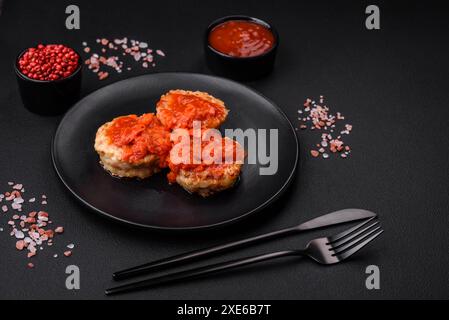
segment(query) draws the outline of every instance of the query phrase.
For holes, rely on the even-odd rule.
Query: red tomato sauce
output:
[[[210,126],[215,127],[215,123],[225,116],[226,109],[220,105],[216,105],[210,101],[194,95],[178,94],[170,94],[170,110],[172,118],[171,121],[173,127],[186,128],[191,128],[193,125],[193,121],[201,121],[203,126],[208,127]]]
[[[132,115],[125,116],[114,119],[111,126],[107,130],[106,135],[110,138],[112,143],[123,150],[122,160],[134,163],[139,161],[151,154],[156,155],[160,157],[160,167],[166,166],[166,160],[172,146],[170,139],[170,132],[165,128],[161,124],[154,114],[145,114],[141,116]]]
[[[209,44],[215,49],[225,54],[236,57],[251,57],[263,54],[269,51],[273,46],[275,41],[273,33],[269,29],[262,25],[254,22],[239,20],[231,20],[218,25],[209,33]]]

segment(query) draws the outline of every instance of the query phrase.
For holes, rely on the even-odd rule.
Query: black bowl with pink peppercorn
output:
[[[32,112],[44,115],[55,115],[62,114],[76,102],[80,98],[82,66],[80,55],[73,49],[60,44],[53,44],[45,45],[39,44],[38,46],[24,50],[18,56],[14,63],[14,67],[17,78],[20,94],[25,107]]]

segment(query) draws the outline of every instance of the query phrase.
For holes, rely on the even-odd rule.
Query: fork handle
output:
[[[124,285],[108,289],[105,292],[106,295],[110,295],[134,291],[170,283],[174,283],[183,280],[196,278],[219,272],[236,268],[268,260],[270,260],[288,256],[298,256],[306,254],[301,250],[290,250],[288,251],[282,251],[249,257],[215,264],[191,269],[144,280],[139,281]]]
[[[201,259],[226,251],[230,251],[232,249],[240,248],[248,245],[265,241],[294,233],[300,232],[297,226],[275,231],[257,236],[236,241],[190,252],[173,256],[127,269],[113,273],[112,277],[116,280],[121,280],[130,278],[136,276],[171,267]]]

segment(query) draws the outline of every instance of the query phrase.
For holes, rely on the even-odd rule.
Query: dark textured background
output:
[[[103,298],[103,290],[112,284],[110,274],[117,269],[188,250],[284,227],[341,208],[360,207],[379,212],[385,229],[384,235],[371,246],[346,263],[330,267],[321,267],[309,261],[285,260],[193,282],[123,296],[127,298],[180,299],[245,299],[349,298],[362,299],[397,298],[448,298],[449,184],[448,74],[449,70],[448,11],[439,3],[426,1],[412,2],[375,1],[381,8],[381,31],[367,31],[364,25],[366,2],[348,1],[173,1],[33,1],[5,0],[0,18],[0,189],[5,190],[7,181],[13,180],[25,183],[28,194],[43,192],[49,196],[48,208],[56,224],[63,224],[66,229],[64,236],[34,259],[35,270],[26,269],[26,258],[14,249],[14,240],[5,232],[0,233],[0,298]],[[248,84],[273,100],[295,121],[298,107],[306,97],[324,94],[333,110],[343,112],[354,129],[348,140],[354,151],[350,159],[310,159],[308,148],[317,138],[301,131],[301,161],[298,176],[285,196],[264,212],[234,226],[211,232],[191,234],[158,233],[134,229],[107,220],[90,212],[77,203],[58,180],[50,161],[50,142],[60,118],[42,117],[27,112],[20,103],[11,63],[19,51],[38,42],[61,42],[81,50],[81,41],[93,42],[97,37],[128,37],[148,41],[151,47],[162,48],[168,55],[153,71],[183,71],[210,73],[204,65],[202,39],[205,26],[214,19],[229,14],[247,14],[268,20],[277,27],[281,40],[275,73],[266,78]],[[303,246],[305,241],[324,232],[317,232],[255,247],[226,257],[244,255]],[[112,76],[101,83],[91,72],[84,72],[83,94],[125,77],[145,73],[141,70]],[[78,3],[81,10],[81,31],[67,31],[64,26],[66,4]],[[65,290],[65,266],[75,264],[81,268],[81,291]],[[365,289],[365,266],[377,264],[381,271],[381,289],[375,292]],[[54,259],[50,256],[70,241],[76,244],[73,257]],[[0,213],[0,226],[6,229],[7,216]]]

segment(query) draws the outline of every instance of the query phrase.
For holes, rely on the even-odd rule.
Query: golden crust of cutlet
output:
[[[207,197],[221,191],[231,188],[238,180],[241,169],[241,164],[228,164],[224,169],[223,175],[219,178],[213,178],[207,171],[197,172],[188,171],[181,169],[176,176],[176,182],[186,190],[191,193],[196,193],[204,197]]]
[[[111,126],[114,120],[113,121],[106,123],[99,128],[96,134],[94,147],[100,158],[100,162],[104,169],[108,171],[111,175],[119,177],[136,178],[143,179],[149,177],[155,173],[160,171],[161,169],[159,165],[160,161],[159,157],[156,155],[149,155],[137,162],[133,162],[133,163],[122,160],[123,150],[111,143],[109,137],[107,137],[106,132],[109,126]]]
[[[176,172],[176,182],[186,190],[191,193],[196,193],[204,197],[206,197],[232,187],[238,180],[243,162],[243,159],[234,159],[232,163],[224,163],[219,165],[220,174],[217,174],[216,165],[206,166],[205,170],[201,171],[184,169],[182,168]],[[234,141],[229,138],[225,137],[224,140],[229,140],[243,153],[243,149],[237,141]]]

